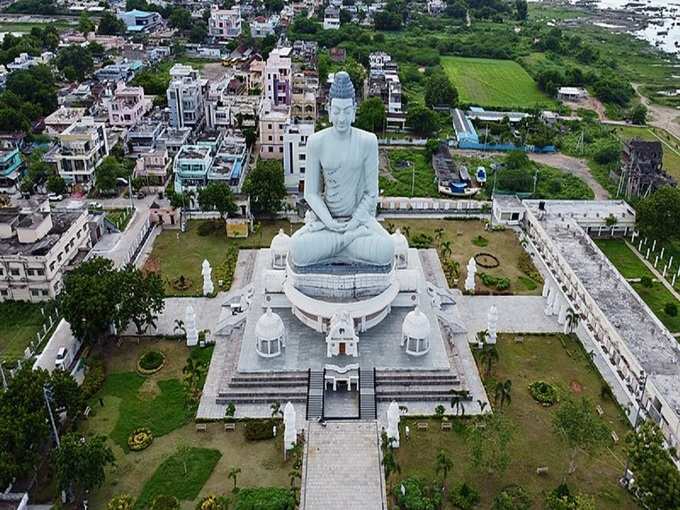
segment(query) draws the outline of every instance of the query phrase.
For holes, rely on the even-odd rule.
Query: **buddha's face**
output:
[[[355,119],[355,113],[356,109],[354,101],[352,98],[341,99],[337,98],[333,98],[331,101],[329,116],[330,121],[336,130],[341,134],[347,133]]]

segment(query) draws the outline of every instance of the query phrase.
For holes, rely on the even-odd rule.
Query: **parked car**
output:
[[[48,196],[48,200],[54,202],[62,201],[64,198],[61,194],[51,193],[49,193]]]
[[[72,360],[72,354],[67,347],[63,346],[59,348],[55,362],[55,368],[61,370],[65,370],[69,368],[71,364]]]

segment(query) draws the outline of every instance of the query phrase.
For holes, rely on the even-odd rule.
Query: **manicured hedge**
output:
[[[245,425],[245,438],[251,441],[272,439],[274,436],[273,431],[273,427],[279,423],[276,420],[268,419],[266,420],[248,421]]]
[[[295,510],[295,498],[289,489],[274,487],[258,487],[256,488],[241,488],[238,492],[234,510]]]

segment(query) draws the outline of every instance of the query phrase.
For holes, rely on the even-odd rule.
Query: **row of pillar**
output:
[[[546,316],[557,315],[558,324],[564,324],[564,332],[566,333],[568,329],[566,318],[567,318],[567,312],[570,307],[569,303],[560,291],[558,287],[547,280],[543,286],[542,296],[546,298],[546,304],[544,312]]]

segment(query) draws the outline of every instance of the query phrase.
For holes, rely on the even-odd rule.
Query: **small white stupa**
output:
[[[214,291],[214,286],[212,280],[212,268],[206,258],[202,264],[202,269],[201,273],[204,279],[203,284],[203,292],[204,296],[211,295]]]
[[[422,311],[418,305],[416,308],[407,314],[404,319],[402,326],[402,333],[401,346],[406,346],[406,353],[413,356],[420,356],[426,354],[430,349],[431,327],[429,319]]]
[[[286,343],[286,334],[285,327],[282,320],[278,314],[272,312],[271,308],[267,308],[266,312],[259,318],[255,326],[256,348],[258,355],[269,358],[280,355]]]
[[[471,257],[467,265],[467,274],[466,279],[464,285],[465,290],[472,293],[474,292],[476,285],[475,278],[477,270],[476,261],[475,263],[474,257]]]
[[[400,229],[396,229],[396,231],[391,235],[394,245],[395,257],[395,261],[397,269],[404,269],[408,267],[408,255],[409,245],[406,236],[402,233]]]
[[[196,324],[196,316],[193,307],[190,305],[188,305],[185,310],[185,318],[184,323],[186,331],[187,346],[196,346],[198,343],[198,332]]]
[[[288,402],[285,406],[283,419],[284,423],[284,446],[285,450],[289,450],[294,447],[297,440],[296,417],[296,413],[292,403]]]
[[[397,448],[399,447],[400,437],[399,429],[400,417],[400,411],[397,402],[393,400],[390,404],[387,411],[387,428],[386,433],[392,447]]]
[[[287,257],[290,247],[291,239],[281,228],[278,233],[274,237],[270,245],[270,249],[272,253],[272,265],[274,269],[283,269],[286,267]]]
[[[488,315],[488,324],[487,328],[488,332],[487,341],[488,344],[496,344],[497,338],[497,325],[499,316],[498,315],[498,311],[496,306],[492,305],[489,310]]]

